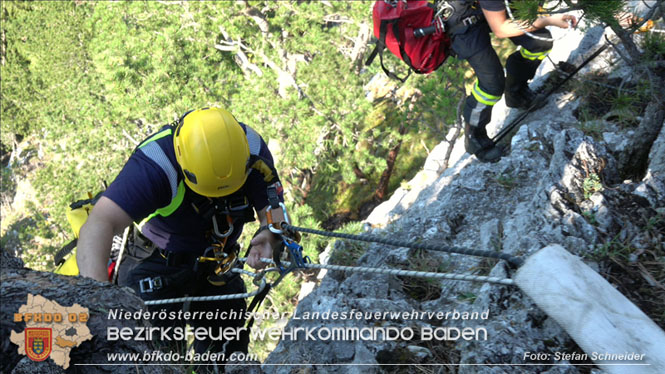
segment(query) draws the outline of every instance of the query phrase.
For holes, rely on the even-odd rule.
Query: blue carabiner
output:
[[[302,250],[303,252],[303,247],[296,242],[291,240],[283,239],[285,245],[288,249],[294,263],[295,267],[300,268],[305,268],[305,264],[311,262],[308,256],[303,257]]]

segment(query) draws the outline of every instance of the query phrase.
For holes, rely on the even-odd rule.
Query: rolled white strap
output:
[[[516,285],[531,298],[542,310],[559,323],[592,360],[608,373],[660,374],[665,373],[665,333],[650,318],[590,267],[558,245],[550,245],[530,256],[515,274],[514,280]]]

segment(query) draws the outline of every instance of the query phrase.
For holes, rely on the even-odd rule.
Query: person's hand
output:
[[[577,26],[577,19],[574,15],[566,14],[557,14],[548,17],[548,25],[559,27],[564,29],[570,26],[574,28]]]
[[[251,247],[246,263],[251,267],[258,270],[265,268],[267,264],[261,261],[262,258],[272,259],[273,251],[273,246],[277,244],[280,239],[267,229],[262,231],[253,238],[250,243]]]

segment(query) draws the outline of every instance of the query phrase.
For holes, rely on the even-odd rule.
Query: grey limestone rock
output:
[[[615,235],[639,248],[664,244],[649,242],[656,239],[639,234],[639,217],[654,217],[665,201],[665,136],[659,109],[650,108],[645,118],[660,119],[658,130],[644,128],[642,139],[637,131],[612,128],[600,139],[594,139],[575,127],[574,103],[569,95],[556,93],[549,99],[546,107],[526,118],[511,140],[510,153],[494,164],[484,164],[462,153],[452,152],[447,168],[435,178],[409,182],[411,190],[397,192],[390,201],[374,211],[368,220],[375,228],[372,233],[406,240],[489,251],[500,251],[517,256],[526,256],[551,243],[558,243],[582,258],[602,240]],[[329,374],[347,370],[375,372],[389,371],[385,364],[405,364],[400,372],[419,372],[410,364],[470,364],[454,368],[459,373],[585,373],[589,370],[562,359],[559,366],[495,366],[491,364],[524,364],[527,352],[546,352],[582,353],[580,349],[560,327],[515,287],[501,285],[447,280],[428,282],[387,275],[372,276],[350,272],[328,272],[320,286],[299,303],[296,314],[315,311],[355,312],[396,311],[426,314],[415,318],[352,318],[341,320],[291,320],[286,327],[325,327],[364,328],[387,326],[412,329],[419,333],[410,339],[360,339],[351,344],[345,341],[282,341],[265,363],[300,362],[301,367]],[[455,254],[434,253],[370,244],[356,266],[407,268],[422,270],[487,275],[509,279],[513,271],[505,262]],[[423,330],[451,328],[484,328],[488,339],[425,340]],[[602,42],[603,29],[595,28],[576,40],[581,48],[569,54],[569,62],[578,64]],[[625,154],[636,147],[648,151],[646,171],[637,179],[622,181],[626,163],[642,156]],[[456,319],[427,316],[427,312],[454,312],[487,312],[487,318]],[[608,64],[599,58],[586,71],[605,69]],[[427,163],[430,173],[441,165],[439,155]],[[441,149],[462,147],[462,139],[441,145]],[[263,366],[268,373],[289,372],[273,366]],[[495,118],[495,122],[509,121],[514,114],[507,111],[509,118]],[[333,364],[364,364],[340,367]],[[497,106],[495,116],[502,113]]]

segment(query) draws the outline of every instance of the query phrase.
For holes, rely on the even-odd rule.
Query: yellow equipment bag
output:
[[[98,197],[94,198],[90,197],[89,199],[85,200],[80,200],[70,205],[70,209],[66,212],[66,216],[69,223],[77,239],[79,236],[80,230],[83,225],[86,221]]]
[[[79,271],[76,260],[76,244],[81,228],[86,221],[94,205],[101,195],[101,192],[93,197],[91,193],[88,193],[87,199],[79,200],[71,204],[66,213],[67,219],[76,238],[64,246],[55,254],[54,259],[56,266],[55,273],[63,275],[75,276],[79,275]]]
[[[76,250],[75,248],[70,252],[71,254],[67,259],[59,265],[57,267],[54,272],[57,274],[72,276],[76,276],[79,275],[79,270],[77,265],[76,256]]]

